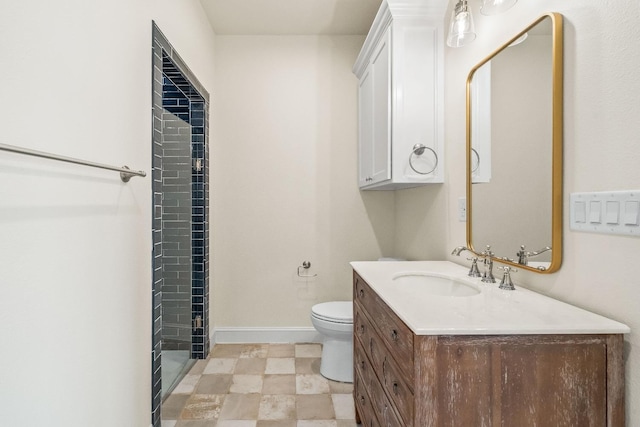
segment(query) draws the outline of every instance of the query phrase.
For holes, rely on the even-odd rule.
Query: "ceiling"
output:
[[[221,35],[367,35],[382,0],[200,0],[215,33]]]

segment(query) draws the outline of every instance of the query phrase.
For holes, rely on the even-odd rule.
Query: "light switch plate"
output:
[[[462,197],[458,198],[458,220],[461,222],[466,222],[467,218],[466,203],[466,197]]]
[[[570,193],[570,230],[609,234],[615,234],[640,237],[640,190],[630,190],[626,191],[598,192],[590,192]]]

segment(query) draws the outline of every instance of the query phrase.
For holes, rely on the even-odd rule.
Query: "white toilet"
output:
[[[311,310],[311,321],[316,330],[323,335],[323,345],[320,372],[323,376],[331,380],[348,383],[353,383],[353,305],[351,301],[333,301],[314,305]]]

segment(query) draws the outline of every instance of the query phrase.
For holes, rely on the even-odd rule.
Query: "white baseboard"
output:
[[[215,329],[211,337],[211,346],[217,343],[312,343],[322,343],[322,336],[312,327],[275,327],[271,328],[265,327],[221,327]]]

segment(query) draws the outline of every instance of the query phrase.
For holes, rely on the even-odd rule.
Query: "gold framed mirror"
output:
[[[490,245],[496,261],[523,269],[543,273],[553,273],[561,267],[562,255],[563,76],[563,25],[562,14],[548,13],[539,18],[470,70],[466,85],[466,130],[467,136],[466,159],[467,181],[467,246],[479,253]]]

